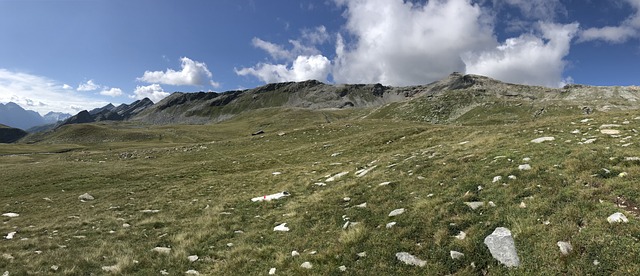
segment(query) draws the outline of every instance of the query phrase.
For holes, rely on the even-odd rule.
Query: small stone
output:
[[[12,232],[8,233],[6,237],[5,238],[5,239],[10,240],[14,238],[14,235],[18,232],[13,231],[15,232]]]
[[[462,231],[460,231],[458,235],[454,236],[456,239],[463,240],[466,238],[466,233]]]
[[[396,209],[390,212],[388,216],[391,217],[399,215],[405,212],[405,209],[403,208],[399,208],[401,209]]]
[[[617,223],[627,223],[628,221],[627,217],[623,214],[619,212],[616,212],[608,217],[607,220],[610,224]]]
[[[519,165],[518,168],[520,170],[530,170],[533,168],[528,164],[522,164],[524,165]]]
[[[527,206],[525,202],[521,202],[519,205],[520,208],[526,208]]]
[[[171,248],[165,247],[156,247],[152,249],[152,251],[162,254],[169,254],[171,250]]]
[[[501,263],[508,267],[515,267],[519,266],[520,262],[519,258],[517,254],[514,241],[510,230],[503,227],[499,227],[494,230],[494,232],[485,238],[484,241],[485,244],[489,249],[492,256]]]
[[[569,242],[559,241],[558,240],[557,244],[562,254],[563,255],[567,256],[566,255],[570,254],[573,249],[570,243]]]
[[[121,272],[120,271],[120,267],[117,265],[113,265],[111,266],[102,266],[101,269],[106,272],[115,273]]]
[[[169,275],[169,273],[165,270],[161,270],[160,273],[162,275]]]
[[[10,275],[8,271],[6,271],[1,275],[4,276],[9,276]]]
[[[232,247],[235,245],[232,243],[227,243],[227,245],[226,243],[227,247]]]
[[[556,139],[553,137],[541,137],[539,138],[538,138],[531,140],[531,143],[541,143],[547,141],[553,141]]]
[[[616,135],[620,134],[620,130],[610,129],[602,129],[599,131],[603,134],[610,135]]]
[[[364,203],[357,205],[354,207],[361,208],[366,208],[367,207],[367,203],[365,201]]]
[[[629,174],[626,172],[623,172],[619,173],[618,177],[625,177]]]
[[[464,255],[464,254],[460,252],[456,251],[450,251],[450,254],[451,258],[455,260],[455,259],[459,259],[465,256]]]
[[[191,255],[186,258],[191,262],[194,262],[198,260],[200,258],[196,255]]]
[[[526,157],[521,160],[524,162],[530,162],[531,160],[531,158],[527,157]]]
[[[59,266],[55,265],[53,265],[49,268],[53,271],[57,271],[59,268]]]
[[[508,179],[513,180],[517,179],[518,178],[514,175],[510,175],[509,174]]]
[[[386,186],[392,183],[390,182],[383,182],[378,185],[380,186]]]
[[[5,253],[3,253],[2,256],[2,258],[8,260],[8,261],[12,261],[14,258],[11,254]]]
[[[94,200],[94,197],[87,193],[85,193],[83,194],[78,197],[80,199],[78,200],[85,201],[90,201]]]
[[[390,222],[388,223],[387,223],[385,227],[388,229],[389,229],[396,225],[396,222]]]
[[[345,197],[344,196],[343,201],[347,202],[351,200],[351,198],[349,197]]]
[[[468,206],[473,210],[475,210],[484,205],[484,202],[464,202],[464,204]]]
[[[280,175],[283,173],[279,172],[273,172],[272,175],[277,176],[275,175]]]
[[[194,270],[189,270],[185,272],[185,274],[192,275],[200,275],[200,273],[198,271]]]
[[[294,250],[294,251],[291,252],[291,256],[293,257],[298,256],[301,254],[299,252]]]
[[[498,182],[502,180],[502,176],[495,176],[492,181],[492,183],[494,183]]]
[[[598,266],[600,263],[597,259],[593,261],[593,265]]]
[[[314,266],[309,262],[305,262],[303,263],[302,263],[300,267],[307,269],[310,269]]]
[[[367,256],[366,252],[359,252],[361,253],[357,253],[356,255],[361,258],[363,258]]]
[[[283,223],[279,225],[275,227],[274,227],[273,231],[277,231],[288,232],[290,229],[287,227],[286,226],[287,223]]]
[[[131,225],[127,223],[125,223],[121,226],[124,228],[128,228],[132,226]]]
[[[341,272],[345,272],[347,269],[347,267],[343,265],[338,268]]]
[[[488,204],[490,207],[496,207],[497,206],[493,201],[489,201]]]
[[[18,217],[19,215],[20,214],[9,212],[11,213],[6,213],[2,214],[2,216],[7,217],[13,218],[14,217]]]
[[[412,265],[422,267],[426,265],[426,261],[420,259],[414,256],[407,252],[400,252],[396,253],[396,258],[400,261],[408,265]]]
[[[268,271],[268,275],[275,275],[276,273],[276,268],[270,268],[269,273]]]

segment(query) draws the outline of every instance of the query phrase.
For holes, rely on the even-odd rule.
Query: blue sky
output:
[[[558,87],[568,83],[596,85],[640,85],[640,0],[436,0],[424,1],[380,0],[326,0],[319,1],[265,0],[181,0],[0,0],[0,103],[15,102],[26,108],[40,112],[59,111],[72,113],[113,103],[128,103],[147,96],[156,102],[175,91],[224,91],[254,87],[270,82],[316,79],[331,83],[380,83],[397,86],[428,83],[444,77],[454,71],[484,75],[508,82]]]

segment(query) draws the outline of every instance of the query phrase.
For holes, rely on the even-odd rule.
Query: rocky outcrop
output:
[[[147,98],[136,101],[130,104],[122,104],[117,107],[111,104],[109,104],[103,107],[94,109],[90,111],[82,111],[79,113],[56,125],[55,129],[64,125],[96,122],[103,121],[121,121],[126,120],[138,114],[153,105],[153,102]]]

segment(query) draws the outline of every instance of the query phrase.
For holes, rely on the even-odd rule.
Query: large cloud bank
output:
[[[404,85],[423,84],[440,79],[455,71],[485,75],[504,81],[556,87],[565,84],[567,78],[563,74],[567,63],[564,59],[569,53],[572,42],[579,32],[578,23],[562,24],[554,23],[555,15],[567,12],[559,1],[541,1],[495,0],[493,6],[507,5],[518,9],[535,20],[534,30],[498,42],[495,30],[496,18],[495,12],[469,0],[431,0],[422,4],[399,0],[334,0],[335,4],[344,10],[345,23],[338,34],[329,34],[323,26],[317,28],[311,35],[308,31],[298,39],[289,40],[290,48],[257,38],[252,41],[254,46],[267,52],[271,58],[271,62],[262,62],[251,67],[236,69],[238,75],[255,77],[264,82],[297,81],[306,79],[331,80],[337,83],[382,83],[386,85]],[[317,46],[328,41],[335,41],[335,55],[326,55],[317,50]],[[321,37],[315,40],[308,37]]]

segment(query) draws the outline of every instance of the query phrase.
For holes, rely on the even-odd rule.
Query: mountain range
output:
[[[250,111],[265,108],[295,108],[311,110],[365,108],[368,117],[384,119],[396,119],[437,123],[454,123],[461,120],[473,121],[473,116],[482,113],[492,112],[499,123],[533,119],[545,114],[573,112],[589,112],[617,109],[639,109],[640,86],[592,86],[573,84],[560,88],[550,88],[506,83],[480,75],[465,75],[455,72],[444,79],[424,85],[395,87],[379,84],[328,84],[313,80],[294,82],[273,83],[251,89],[222,92],[196,92],[190,93],[176,92],[155,104],[147,98],[118,106],[111,104],[88,111],[82,111],[75,115],[51,113],[41,118],[36,112],[24,110],[14,103],[0,105],[0,123],[24,129],[62,119],[63,121],[33,129],[29,132],[38,132],[59,128],[65,125],[106,121],[129,121],[147,124],[200,124],[221,122]]]
[[[38,113],[34,111],[24,109],[15,103],[11,102],[5,104],[0,103],[0,123],[10,127],[18,128],[23,130],[27,130],[33,127],[49,124],[53,124],[71,117],[71,114],[56,112],[50,112],[42,116]]]

